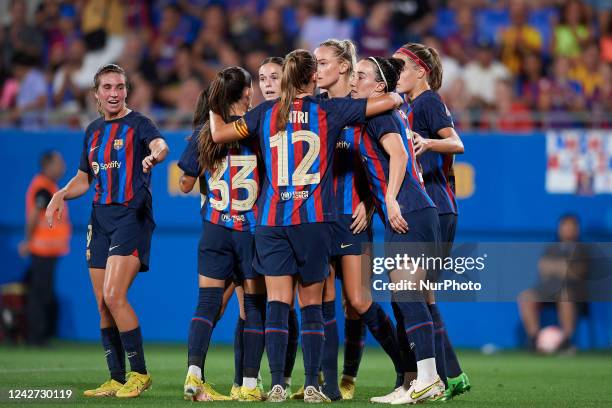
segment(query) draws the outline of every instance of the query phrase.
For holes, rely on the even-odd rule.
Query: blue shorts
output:
[[[152,237],[155,226],[153,219],[150,196],[146,199],[137,198],[127,205],[94,205],[92,211],[87,232],[87,243],[86,256],[89,268],[105,269],[108,257],[113,255],[126,256],[132,255],[138,257],[140,261],[140,272],[147,271],[149,267],[150,250]]]
[[[277,276],[296,275],[302,283],[310,283],[323,281],[329,275],[329,262],[332,240],[330,223],[310,223],[301,225],[271,227],[267,226],[257,226],[255,232],[256,254],[253,266],[258,273],[268,276]]]
[[[332,235],[332,244],[331,255],[332,257],[350,255],[362,255],[365,251],[366,245],[371,243],[373,238],[371,224],[363,231],[358,234],[353,234],[350,227],[353,222],[352,215],[344,214],[340,214],[336,222],[331,223]]]
[[[458,215],[450,213],[448,214],[443,214],[439,215],[440,228],[441,234],[441,247],[442,255],[446,257],[450,255],[455,237]]]
[[[254,254],[254,237],[252,233],[248,231],[236,231],[204,220],[202,230],[202,234],[199,242],[198,257],[198,271],[200,275],[211,278],[222,280],[232,280],[236,282],[241,282],[247,279],[253,279],[259,276],[254,271],[252,266]]]
[[[386,257],[393,257],[398,254],[402,255],[407,254],[415,257],[423,255],[428,256],[439,256],[440,233],[439,216],[436,208],[430,207],[406,213],[402,213],[403,218],[407,221],[409,229],[407,233],[401,234],[394,231],[388,222],[385,231],[385,244],[390,243],[396,244],[389,247],[388,245],[386,251]],[[402,244],[408,244],[403,248]]]

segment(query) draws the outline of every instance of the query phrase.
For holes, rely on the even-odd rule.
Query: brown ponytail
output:
[[[428,82],[431,89],[435,91],[439,90],[442,84],[443,70],[441,60],[439,54],[436,49],[432,47],[428,47],[427,49],[431,56],[431,64],[430,66],[431,70],[428,74]]]
[[[292,103],[298,93],[304,90],[306,86],[310,83],[312,76],[316,71],[316,59],[310,52],[302,49],[298,49],[291,52],[285,57],[281,81],[281,94],[279,102],[279,109],[276,123],[278,130],[284,129],[288,123],[291,110]]]
[[[409,43],[402,46],[397,52],[402,53],[401,49],[404,49],[415,55],[420,61],[416,61],[412,58],[415,65],[421,66],[426,69],[428,83],[431,89],[435,91],[439,90],[442,84],[443,74],[442,66],[439,54],[435,48],[427,47],[422,44],[416,43]]]

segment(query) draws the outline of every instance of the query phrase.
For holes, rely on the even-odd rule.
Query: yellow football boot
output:
[[[85,390],[83,394],[86,397],[114,397],[118,390],[124,386],[120,382],[110,379],[95,389]]]

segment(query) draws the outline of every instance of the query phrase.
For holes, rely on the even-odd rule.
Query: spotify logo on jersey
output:
[[[91,166],[94,173],[96,175],[98,174],[100,170],[114,169],[118,169],[120,168],[122,163],[118,161],[112,161],[108,163],[102,163],[101,165],[96,162],[92,162]]]

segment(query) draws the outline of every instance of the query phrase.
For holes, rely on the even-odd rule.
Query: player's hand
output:
[[[29,241],[25,240],[22,240],[18,245],[18,252],[20,256],[24,258],[28,256],[30,252],[29,247]]]
[[[149,172],[157,163],[158,162],[157,157],[159,153],[155,152],[145,157],[142,162],[143,170],[145,174]]]
[[[418,156],[427,151],[430,150],[431,146],[431,140],[423,137],[414,131],[412,132],[414,144],[415,155]]]
[[[399,94],[395,92],[390,92],[391,95],[394,99],[395,104],[396,108],[400,107],[404,102],[404,100]]]
[[[386,198],[386,204],[388,216],[388,220],[393,230],[397,232],[402,234],[408,232],[409,228],[408,224],[403,217],[401,213],[400,207],[396,199],[392,198]]]
[[[350,228],[353,234],[358,234],[364,231],[367,227],[369,220],[367,211],[365,206],[363,202],[360,202],[352,216],[353,221]]]
[[[46,219],[50,229],[52,228],[55,216],[57,212],[57,221],[61,220],[64,208],[64,192],[61,190],[54,194],[46,209],[45,214]]]

